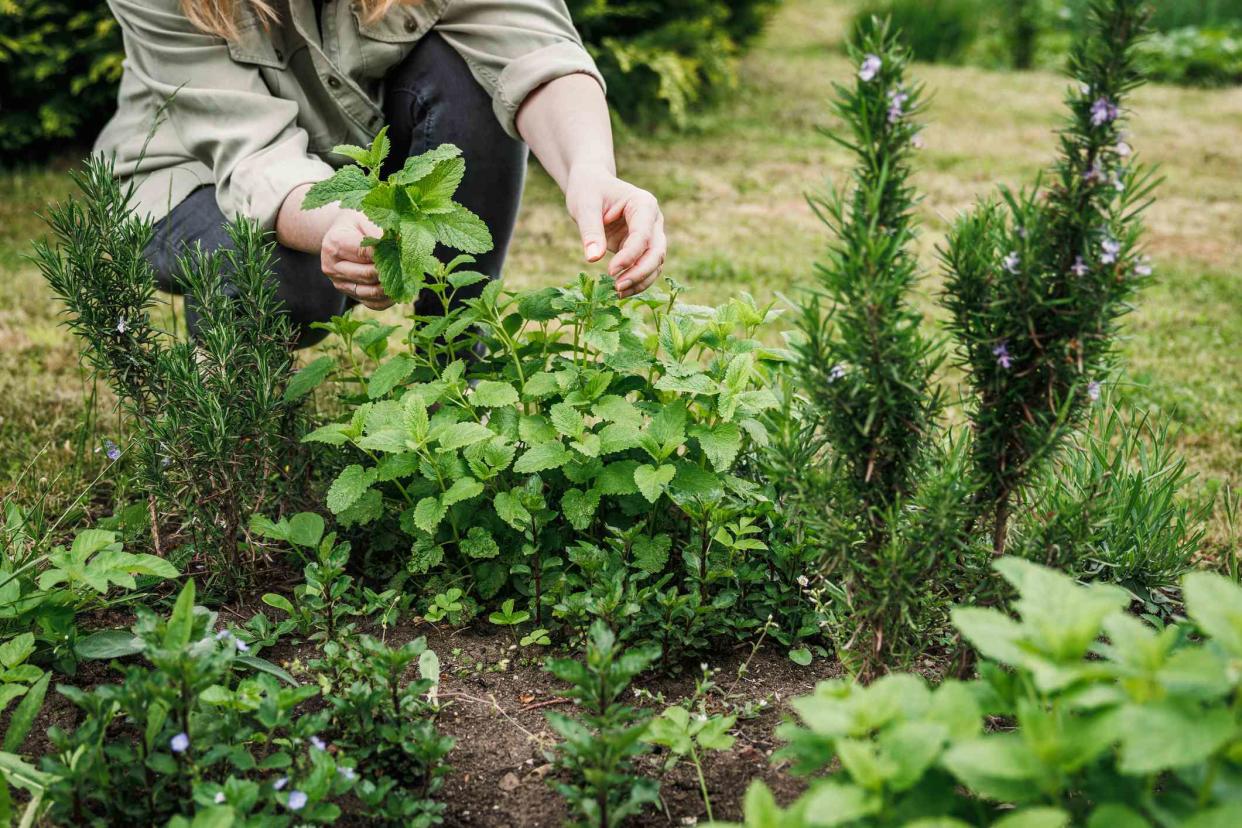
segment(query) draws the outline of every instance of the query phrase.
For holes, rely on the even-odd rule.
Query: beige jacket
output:
[[[526,96],[546,82],[571,73],[586,73],[603,82],[573,27],[563,0],[425,0],[415,5],[398,5],[375,23],[363,23],[350,0],[325,0],[322,38],[312,0],[278,0],[281,24],[267,31],[247,5],[241,3],[240,36],[232,42],[196,30],[181,11],[179,0],[108,0],[123,32],[126,57],[117,113],[100,134],[95,150],[115,159],[117,174],[135,180],[138,212],[159,220],[190,193],[203,185],[215,185],[221,210],[229,217],[247,216],[272,229],[282,202],[295,187],[327,178],[342,159],[328,156],[334,144],[367,142],[385,124],[380,106],[383,78],[432,27],[465,59],[476,79],[493,98],[495,115],[510,135],[516,135],[515,116]]]

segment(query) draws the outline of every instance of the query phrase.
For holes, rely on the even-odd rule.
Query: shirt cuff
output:
[[[580,44],[569,41],[563,41],[530,52],[510,62],[500,75],[494,100],[494,112],[508,135],[520,140],[516,125],[517,112],[529,95],[543,85],[558,78],[573,74],[586,74],[595,79],[606,92],[606,84],[594,61]]]
[[[325,180],[334,174],[334,168],[323,160],[309,155],[278,160],[268,160],[260,169],[253,172],[239,170],[234,172],[233,177],[249,178],[245,193],[231,211],[221,204],[225,215],[240,214],[258,223],[261,229],[267,231],[274,230],[280,210],[290,193],[301,185]]]

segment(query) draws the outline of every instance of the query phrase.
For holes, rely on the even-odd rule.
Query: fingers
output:
[[[651,236],[651,242],[637,262],[617,278],[616,287],[619,296],[623,298],[636,295],[646,290],[659,278],[667,254],[667,241],[664,229],[663,217],[661,215],[657,220]]]
[[[608,247],[602,214],[603,206],[601,201],[594,199],[588,203],[576,205],[572,213],[579,230],[587,263],[593,263],[599,261],[607,253]]]
[[[332,228],[325,236],[322,243],[321,254],[325,261],[337,260],[368,264],[374,261],[373,248],[361,244],[367,236],[363,228],[356,224],[350,224]],[[374,237],[379,238],[383,231],[377,231]]]
[[[332,271],[325,274],[335,281],[343,281],[355,283],[362,285],[374,285],[379,283],[378,272],[375,266],[342,260],[335,263]]]
[[[624,210],[627,232],[626,239],[610,264],[609,275],[615,278],[634,267],[645,255],[652,246],[657,228],[662,219],[659,208],[653,196],[645,192],[629,200]]]
[[[384,292],[382,287],[377,284],[371,285],[337,279],[333,279],[334,285],[338,291],[374,309],[382,309],[390,306],[394,303]]]

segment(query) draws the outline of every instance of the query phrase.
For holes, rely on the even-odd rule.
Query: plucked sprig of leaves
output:
[[[1001,190],[1001,201],[987,201],[958,221],[942,254],[947,271],[945,303],[952,315],[949,327],[962,349],[960,363],[971,387],[970,416],[975,436],[975,464],[981,480],[981,502],[991,510],[995,551],[1004,551],[1011,503],[1041,461],[1053,454],[1080,422],[1110,367],[1118,319],[1129,310],[1128,301],[1149,271],[1140,254],[1141,215],[1154,185],[1149,174],[1134,162],[1124,132],[1126,95],[1142,81],[1134,57],[1147,17],[1141,0],[1098,0],[1091,5],[1087,31],[1071,53],[1070,68],[1075,82],[1066,101],[1072,115],[1061,136],[1061,155],[1048,182],[1021,193]]]
[[[350,158],[355,162],[338,170],[331,178],[313,185],[303,201],[303,209],[310,210],[338,202],[344,208],[359,210],[384,231],[382,238],[365,240],[374,249],[375,264],[385,293],[396,302],[408,302],[419,296],[428,275],[437,272],[438,264],[435,254],[437,243],[469,254],[481,254],[492,250],[492,237],[485,223],[472,212],[452,199],[464,176],[466,167],[459,148],[447,144],[407,160],[402,169],[381,181],[381,169],[391,150],[386,128],[379,133],[369,148],[350,145],[336,146],[332,152]]]

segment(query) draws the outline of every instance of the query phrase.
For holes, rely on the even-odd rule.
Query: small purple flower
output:
[[[1100,127],[1117,119],[1119,113],[1118,106],[1106,97],[1099,97],[1092,105],[1090,112],[1092,125],[1096,127]]]
[[[172,737],[169,744],[172,752],[180,754],[186,752],[190,745],[190,740],[187,733],[181,732]]]
[[[1096,402],[1100,399],[1101,393],[1101,384],[1097,381],[1092,380],[1092,381],[1088,383],[1087,390],[1088,397],[1092,402]]]
[[[1135,265],[1134,270],[1135,274],[1144,277],[1152,276],[1153,269],[1146,257],[1141,262]]]
[[[863,61],[858,72],[858,76],[862,81],[867,82],[874,80],[881,70],[883,63],[880,57],[874,54],[868,54]]]
[[[121,456],[121,451],[117,445],[110,440],[104,440],[105,455],[112,461],[117,461]]]
[[[1125,191],[1126,187],[1124,180],[1119,172],[1114,175],[1112,183],[1115,190],[1120,193]]]
[[[1085,82],[1079,82],[1079,90],[1084,96],[1090,94],[1091,89],[1090,85]]]
[[[127,324],[126,320],[124,316],[121,316],[117,324],[116,329],[117,333],[122,334],[126,332],[127,328]]]
[[[925,148],[926,144],[922,134],[920,133],[913,136],[911,143],[912,147],[917,150],[921,150]]]
[[[288,782],[288,777],[281,777],[273,782],[273,789],[277,791],[283,790],[287,786]]]
[[[1091,166],[1083,173],[1083,180],[1089,184],[1094,184],[1104,180],[1104,171],[1098,161],[1093,161]]]
[[[287,803],[287,809],[294,811],[298,811],[305,807],[308,801],[308,797],[306,793],[298,790],[294,790],[290,792]]]
[[[1002,342],[992,349],[993,356],[996,356],[998,365],[1007,370],[1012,367],[1012,358],[1007,347],[1007,342]]]
[[[318,736],[311,736],[309,740],[313,748],[314,748],[320,751],[327,751],[327,744]]]
[[[339,776],[351,782],[357,778],[357,774],[354,768],[346,766],[342,766],[337,768]]]
[[[1102,242],[1101,247],[1102,252],[1100,257],[1100,261],[1105,264],[1113,264],[1117,262],[1121,249],[1121,243],[1115,239],[1107,238]]]
[[[834,382],[845,377],[847,372],[845,367],[840,364],[836,364],[830,371],[828,377],[829,383]]]
[[[909,94],[898,90],[891,90],[889,94],[890,105],[888,112],[888,120],[890,124],[894,124],[900,120],[905,115],[904,106],[909,98]]]
[[[1011,274],[1017,274],[1020,268],[1021,260],[1020,254],[1015,251],[1007,255],[1004,259],[1002,264],[1005,270]]]
[[[1131,156],[1133,152],[1133,150],[1130,144],[1123,140],[1116,143],[1115,150],[1117,155],[1123,158],[1127,158]]]
[[[1089,268],[1081,255],[1077,256],[1073,265],[1071,266],[1070,271],[1074,276],[1081,278],[1089,274]]]

